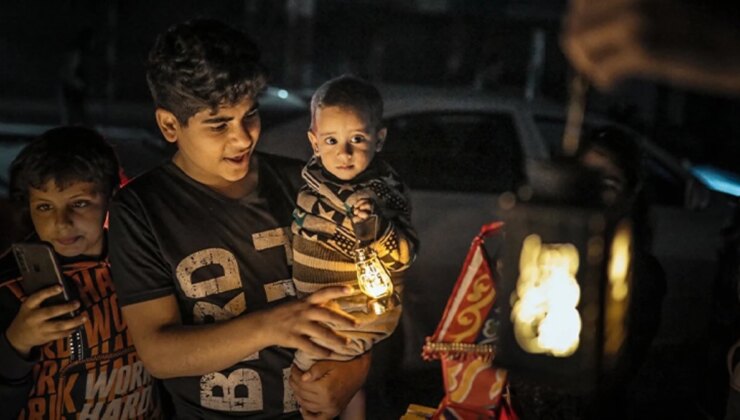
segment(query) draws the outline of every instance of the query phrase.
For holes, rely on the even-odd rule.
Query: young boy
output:
[[[304,373],[290,368],[295,348],[323,357],[342,351],[346,339],[323,324],[328,321],[342,327],[352,325],[355,319],[321,305],[350,291],[337,287],[298,301],[293,298],[289,229],[300,167],[292,161],[255,152],[261,126],[257,98],[266,81],[256,46],[241,32],[212,20],[196,20],[173,26],[159,37],[149,55],[147,79],[156,107],[156,120],[165,139],[179,148],[171,161],[131,181],[114,199],[111,211],[111,261],[124,315],[145,365],[161,379],[172,396],[177,418],[220,418],[234,417],[265,418],[331,417],[337,415],[363,383],[369,368],[369,357],[360,357],[347,362],[325,362]]]
[[[376,88],[366,81],[350,76],[342,76],[324,83],[313,95],[311,103],[311,126],[307,134],[315,154],[304,168],[302,174],[306,184],[299,192],[292,226],[294,263],[293,278],[299,297],[308,295],[327,286],[338,285],[357,287],[358,282],[353,264],[356,247],[371,247],[397,282],[401,273],[408,268],[414,259],[417,240],[410,223],[410,205],[404,186],[387,163],[375,157],[385,141],[386,129],[382,127],[382,99]],[[360,325],[336,329],[351,340],[346,353],[331,355],[335,360],[345,360],[366,352],[377,342],[389,336],[397,326],[401,311],[400,304],[377,316],[369,306],[369,299],[361,293],[336,300],[340,308],[361,320]],[[357,419],[364,415],[363,395],[359,394],[343,417]],[[299,350],[293,362],[302,370],[308,369],[318,358]]]
[[[0,412],[4,418],[83,418],[148,419],[161,417],[160,406],[151,377],[143,368],[122,317],[110,276],[106,252],[106,234],[103,226],[109,201],[119,184],[119,166],[113,150],[97,132],[80,127],[60,127],[46,132],[26,147],[12,163],[10,180],[12,196],[29,215],[36,233],[30,240],[47,242],[53,246],[66,280],[75,298],[69,303],[46,306],[43,301],[62,292],[56,285],[26,296],[12,253],[7,251],[0,261],[0,329]],[[70,351],[69,338],[82,346],[83,352]],[[78,315],[70,319],[56,317],[78,310]]]

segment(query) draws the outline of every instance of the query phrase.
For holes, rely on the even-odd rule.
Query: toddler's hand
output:
[[[354,205],[352,209],[352,219],[353,223],[357,223],[367,219],[374,214],[374,204],[372,200],[368,198],[364,198],[357,201]]]
[[[29,296],[22,304],[17,314],[6,331],[7,340],[21,355],[28,356],[32,348],[69,335],[78,327],[86,321],[86,316],[82,314],[70,319],[54,319],[60,316],[75,311],[79,306],[79,302],[75,301],[63,304],[45,307],[40,306],[47,299],[62,292],[61,286],[53,286],[39,291]]]

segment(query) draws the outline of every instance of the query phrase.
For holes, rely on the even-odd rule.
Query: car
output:
[[[543,101],[533,102],[466,89],[401,86],[380,86],[385,103],[384,121],[388,129],[387,140],[381,153],[411,188],[412,219],[421,243],[417,261],[407,273],[404,306],[402,372],[422,371],[430,366],[419,357],[426,337],[432,335],[456,280],[470,243],[482,225],[498,218],[498,198],[501,193],[512,190],[526,180],[533,163],[558,156],[565,122],[564,106]],[[650,216],[654,222],[654,237],[651,250],[664,267],[669,283],[658,341],[666,345],[683,342],[702,335],[709,321],[718,247],[722,244],[720,231],[732,210],[730,198],[710,190],[678,160],[639,134],[621,126],[637,139],[645,152],[646,186],[652,194]],[[310,119],[308,113],[299,118],[264,130],[258,149],[307,161],[312,153],[306,135]],[[585,124],[588,128],[616,124],[599,115],[588,115]],[[692,316],[688,320],[684,310],[692,307]]]

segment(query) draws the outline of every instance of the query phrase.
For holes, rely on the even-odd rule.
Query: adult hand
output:
[[[305,419],[329,419],[338,415],[346,406],[352,398],[361,388],[364,383],[369,371],[371,357],[369,352],[345,362],[327,360],[316,362],[308,371],[303,372],[294,365],[291,372],[290,383],[300,407],[300,411]]]
[[[280,305],[270,310],[265,312],[267,326],[271,326],[268,331],[270,344],[290,348],[299,349],[318,358],[329,358],[333,352],[340,353],[345,353],[344,348],[348,343],[347,337],[337,333],[326,324],[330,324],[337,328],[345,328],[354,327],[357,323],[356,319],[332,305],[332,300],[355,293],[351,287],[326,287],[301,300]]]
[[[78,327],[86,321],[86,316],[82,314],[70,319],[54,320],[58,317],[74,311],[79,307],[79,302],[75,301],[63,304],[46,307],[41,307],[42,303],[47,299],[62,292],[61,286],[53,286],[39,291],[29,296],[21,305],[18,313],[11,323],[6,332],[6,336],[10,344],[22,355],[26,358],[30,353],[32,348],[69,335]]]
[[[699,2],[668,0],[571,0],[564,24],[561,42],[563,51],[577,71],[584,73],[599,89],[609,89],[622,79],[636,77],[661,80],[679,85],[724,93],[740,93],[740,29],[735,16],[722,10],[717,2]]]

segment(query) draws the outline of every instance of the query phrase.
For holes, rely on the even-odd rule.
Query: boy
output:
[[[301,172],[307,184],[299,191],[292,227],[294,264],[293,278],[299,297],[307,295],[329,285],[357,286],[357,275],[354,269],[354,254],[356,247],[372,247],[382,264],[396,277],[410,266],[415,256],[416,235],[410,224],[410,207],[405,188],[389,165],[374,155],[381,150],[387,131],[382,125],[382,99],[376,88],[366,81],[350,76],[342,76],[324,83],[313,95],[311,103],[311,126],[307,134],[315,154]],[[389,336],[397,326],[401,310],[400,304],[376,316],[368,306],[368,298],[361,294],[338,299],[341,309],[356,316],[362,323],[356,327],[336,329],[352,340],[347,353],[331,355],[335,360],[345,360],[366,352],[377,342]],[[357,419],[364,416],[364,399],[359,393],[342,417]],[[318,359],[298,350],[294,362],[302,371],[307,369]]]
[[[291,257],[288,232],[296,189],[290,181],[297,178],[299,167],[292,161],[254,152],[261,128],[257,97],[266,82],[256,46],[241,32],[212,20],[195,20],[173,26],[159,37],[149,55],[147,79],[156,107],[155,116],[164,138],[179,148],[170,161],[130,182],[115,198],[111,212],[111,261],[123,311],[143,361],[153,375],[164,379],[178,418],[297,418],[332,417],[338,413],[364,381],[369,367],[369,356],[346,362],[325,362],[304,373],[290,368],[295,348],[323,357],[342,350],[346,339],[325,326],[324,321],[347,327],[355,322],[350,316],[321,306],[326,302],[350,292],[337,287],[299,301],[292,298]],[[316,345],[312,339],[321,339],[324,345]]]
[[[65,304],[45,306],[43,301],[61,292],[60,287],[51,287],[26,296],[12,253],[8,252],[0,260],[0,331],[0,412],[3,416],[23,418],[136,418],[147,419],[160,417],[160,407],[150,375],[143,369],[120,313],[107,262],[104,223],[109,200],[119,185],[119,166],[113,150],[97,132],[80,127],[60,127],[46,132],[22,150],[11,166],[10,186],[12,196],[30,217],[35,230],[32,240],[49,242],[53,247],[75,300]],[[68,339],[76,340],[84,348],[81,353],[70,351]],[[57,317],[75,310],[80,311],[71,320]]]

